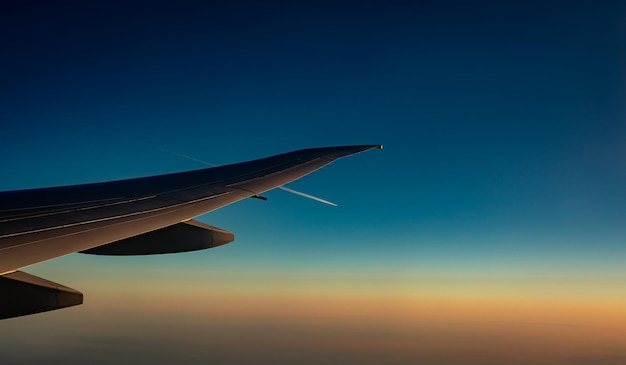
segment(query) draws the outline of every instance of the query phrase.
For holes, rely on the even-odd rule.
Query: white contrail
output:
[[[162,151],[168,153],[175,155],[194,161],[201,163],[205,165],[213,167],[219,166],[181,153],[175,151],[169,150],[159,146],[151,144],[147,144]],[[298,195],[320,202],[326,204],[333,206],[339,206],[336,204],[331,202],[308,194],[288,188],[284,186],[278,186],[279,189]]]
[[[164,152],[176,155],[194,161],[198,162],[211,167],[217,167],[218,165],[207,162],[187,155],[174,151],[169,150],[159,146],[150,144],[150,146],[154,147]]]
[[[284,186],[278,186],[279,189],[298,195],[315,200],[319,202],[327,204],[333,206],[339,206],[336,204],[331,202],[311,195],[291,189]]]

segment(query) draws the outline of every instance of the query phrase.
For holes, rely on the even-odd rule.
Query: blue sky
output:
[[[289,186],[340,204],[336,209],[280,191],[267,192],[270,201],[247,200],[198,218],[236,233],[236,241],[225,247],[196,254],[102,261],[75,255],[33,267],[34,271],[56,273],[51,279],[72,286],[72,269],[85,265],[177,269],[183,266],[195,271],[210,263],[215,270],[234,268],[267,274],[271,270],[291,275],[335,272],[399,277],[426,274],[528,275],[536,273],[567,275],[624,275],[626,199],[625,49],[624,6],[618,2],[555,1],[551,2],[446,1],[426,2],[230,2],[217,5],[188,2],[108,2],[95,5],[69,1],[55,4],[28,2],[0,6],[0,38],[3,45],[0,119],[2,123],[2,190],[8,190],[112,180],[202,168],[201,164],[175,154],[183,154],[215,164],[232,163],[308,147],[355,144],[385,144],[385,149],[344,159]]]
[[[387,149],[349,160],[293,185],[342,204],[338,210],[315,206],[280,192],[262,209],[297,210],[304,222],[326,215],[325,230],[332,232],[365,219],[404,238],[427,232],[444,235],[449,239],[514,234],[528,236],[528,246],[536,239],[600,239],[608,245],[623,235],[625,164],[624,140],[622,14],[616,4],[604,6],[567,3],[505,5],[487,2],[472,6],[455,2],[432,3],[288,4],[277,6],[242,4],[217,6],[155,2],[130,4],[20,6],[5,13],[3,38],[10,50],[2,62],[5,69],[2,118],[5,123],[5,171],[12,171],[3,181],[4,190],[108,180],[198,168],[203,166],[162,150],[170,150],[221,165],[306,147],[383,142]]]

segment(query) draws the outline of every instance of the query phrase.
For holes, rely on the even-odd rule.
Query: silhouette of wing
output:
[[[4,192],[0,193],[0,291],[0,318],[35,313],[82,303],[82,294],[72,289],[17,271],[22,267],[75,252],[106,255],[151,254],[181,252],[214,247],[235,240],[232,233],[190,219],[194,217],[246,198],[257,197],[262,193],[300,178],[340,158],[364,151],[383,147],[379,145],[363,145],[306,149],[246,162],[185,172],[126,180],[70,186]]]

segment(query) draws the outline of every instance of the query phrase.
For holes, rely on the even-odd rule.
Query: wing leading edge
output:
[[[306,149],[241,163],[179,173],[93,184],[4,192],[0,192],[0,275],[10,274],[25,266],[74,252],[113,255],[170,253],[208,248],[231,242],[234,238],[232,233],[191,220],[194,217],[246,198],[252,197],[300,178],[342,157],[381,147],[379,144]],[[0,315],[6,309],[0,300]]]

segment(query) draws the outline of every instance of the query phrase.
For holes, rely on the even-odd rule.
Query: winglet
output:
[[[323,148],[326,153],[323,157],[329,160],[333,160],[344,157],[374,149],[381,149],[384,147],[381,145],[357,145],[355,146],[351,146],[331,147]]]

